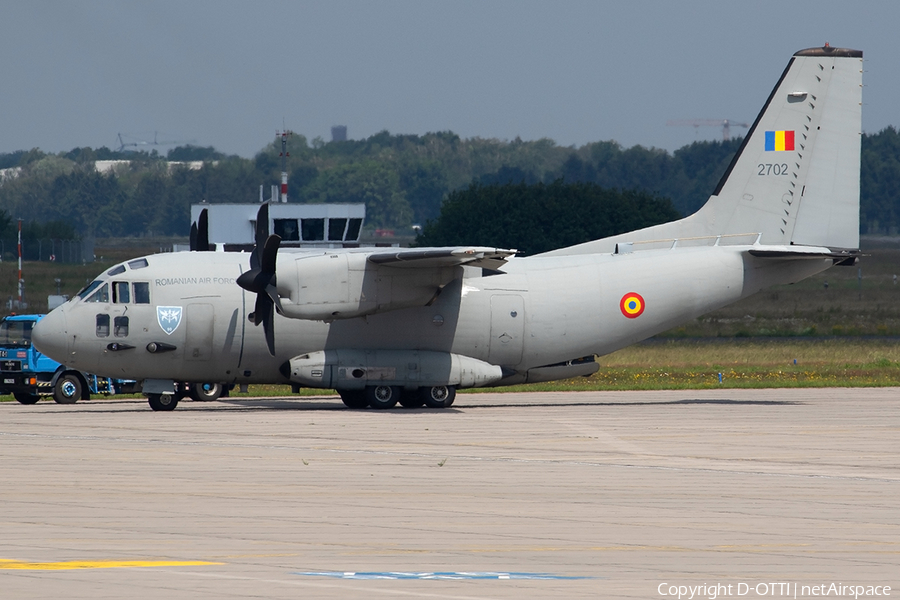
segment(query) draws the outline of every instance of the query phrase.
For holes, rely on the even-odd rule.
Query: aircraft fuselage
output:
[[[747,255],[748,246],[702,246],[626,253],[510,259],[500,273],[482,276],[481,269],[460,268],[435,298],[419,306],[326,321],[275,316],[275,358],[267,352],[263,330],[248,321],[255,299],[234,282],[250,265],[247,253],[178,253],[153,255],[115,267],[100,277],[90,294],[83,293],[46,317],[43,330],[62,334],[44,338],[58,341],[43,351],[73,367],[106,376],[193,382],[260,383],[288,382],[282,366],[296,356],[323,350],[393,351],[427,351],[456,354],[503,367],[505,377],[493,386],[535,380],[528,371],[595,354],[606,354],[773,285],[796,281],[829,267],[833,260],[765,261]],[[278,256],[278,283],[302,279],[301,258],[333,255],[336,251],[284,252]],[[285,313],[303,309],[284,294]],[[382,266],[378,278],[388,271],[402,275],[401,270]],[[108,285],[108,294],[96,294]]]

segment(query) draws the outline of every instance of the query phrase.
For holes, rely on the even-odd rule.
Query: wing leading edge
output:
[[[516,254],[518,250],[481,247],[452,247],[450,248],[432,248],[395,250],[387,252],[375,252],[368,255],[367,260],[374,264],[394,267],[421,268],[448,267],[453,266],[469,266],[497,270],[505,264],[509,258]]]

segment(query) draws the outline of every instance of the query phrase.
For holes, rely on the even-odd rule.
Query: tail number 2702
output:
[[[788,166],[786,163],[776,164],[766,163],[768,164],[758,164],[758,176],[766,176],[770,175],[779,176],[788,174]]]

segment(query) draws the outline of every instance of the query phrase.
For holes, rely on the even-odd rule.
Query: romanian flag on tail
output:
[[[792,151],[795,149],[794,142],[794,130],[786,131],[765,131],[765,151]]]

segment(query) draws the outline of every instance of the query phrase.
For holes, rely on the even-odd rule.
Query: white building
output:
[[[269,232],[281,236],[283,246],[317,247],[338,247],[358,244],[365,216],[365,204],[320,204],[270,203],[269,208]],[[228,246],[251,246],[255,243],[256,217],[261,204],[256,203],[240,204],[218,204],[203,203],[191,205],[191,221],[197,223],[202,209],[207,209],[209,243]]]

